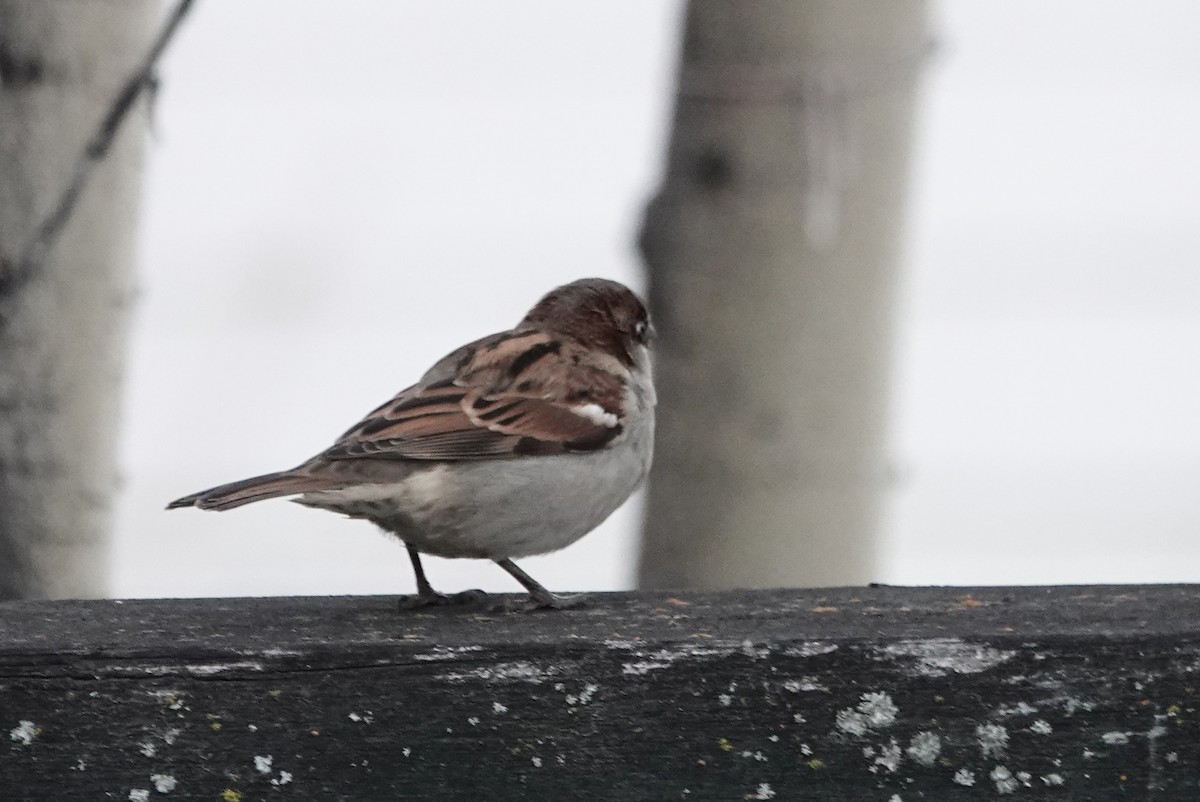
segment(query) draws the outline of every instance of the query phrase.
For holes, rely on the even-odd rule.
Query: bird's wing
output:
[[[575,342],[542,331],[531,330],[501,333],[464,346],[437,363],[419,383],[402,391],[348,431],[321,456],[332,459],[369,458],[425,460],[461,460],[492,459],[601,449],[623,431],[627,371],[615,359],[592,353]]]

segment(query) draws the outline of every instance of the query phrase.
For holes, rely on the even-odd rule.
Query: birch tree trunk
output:
[[[16,263],[71,180],[85,146],[151,41],[161,6],[153,0],[0,0],[0,599],[98,596],[105,593],[112,498],[117,481],[115,451],[127,323],[133,290],[134,234],[147,120],[144,110],[128,119],[111,151],[91,176],[64,231],[27,280],[16,280]]]
[[[924,0],[759,0],[706,0],[688,4],[677,103],[664,185],[647,210],[641,243],[649,274],[658,341],[659,437],[649,493],[639,580],[642,587],[747,587],[858,584],[874,578],[876,534],[885,484],[884,441],[894,296],[904,214],[916,80],[929,47]]]

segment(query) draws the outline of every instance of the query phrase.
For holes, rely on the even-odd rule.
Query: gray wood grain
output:
[[[0,800],[146,799],[501,800],[973,800],[997,798],[1194,800],[1200,797],[1200,585],[1036,588],[860,588],[687,594],[595,594],[583,610],[496,614],[477,608],[398,612],[393,598],[365,597],[0,603]]]

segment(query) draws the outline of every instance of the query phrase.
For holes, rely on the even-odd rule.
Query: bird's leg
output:
[[[577,596],[569,596],[559,597],[554,595],[520,568],[509,558],[494,561],[517,580],[528,591],[536,609],[563,609],[581,606],[583,601]]]
[[[476,602],[486,597],[486,593],[478,589],[465,591],[451,595],[447,595],[436,592],[429,583],[425,574],[418,549],[406,543],[407,549],[415,575],[418,592],[416,596],[405,596],[400,599],[400,609],[411,609],[429,606],[438,606]]]
[[[406,548],[414,571],[419,596],[423,598],[431,598],[439,595],[433,589],[427,579],[420,558],[419,551],[411,545],[406,544]]]

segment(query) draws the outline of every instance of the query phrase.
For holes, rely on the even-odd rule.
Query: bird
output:
[[[167,509],[191,507],[221,511],[268,499],[287,497],[300,504],[370,521],[405,544],[415,576],[418,593],[403,600],[406,608],[471,602],[487,596],[478,590],[446,595],[433,590],[425,574],[420,555],[493,560],[528,590],[531,608],[559,608],[577,605],[578,599],[555,595],[518,567],[513,559],[556,551],[574,543],[609,517],[644,480],[652,463],[656,404],[650,347],[654,331],[646,305],[623,283],[586,277],[545,293],[515,327],[465,344],[436,362],[417,382],[396,394],[341,435],[330,447],[294,468],[220,485],[171,501]]]

